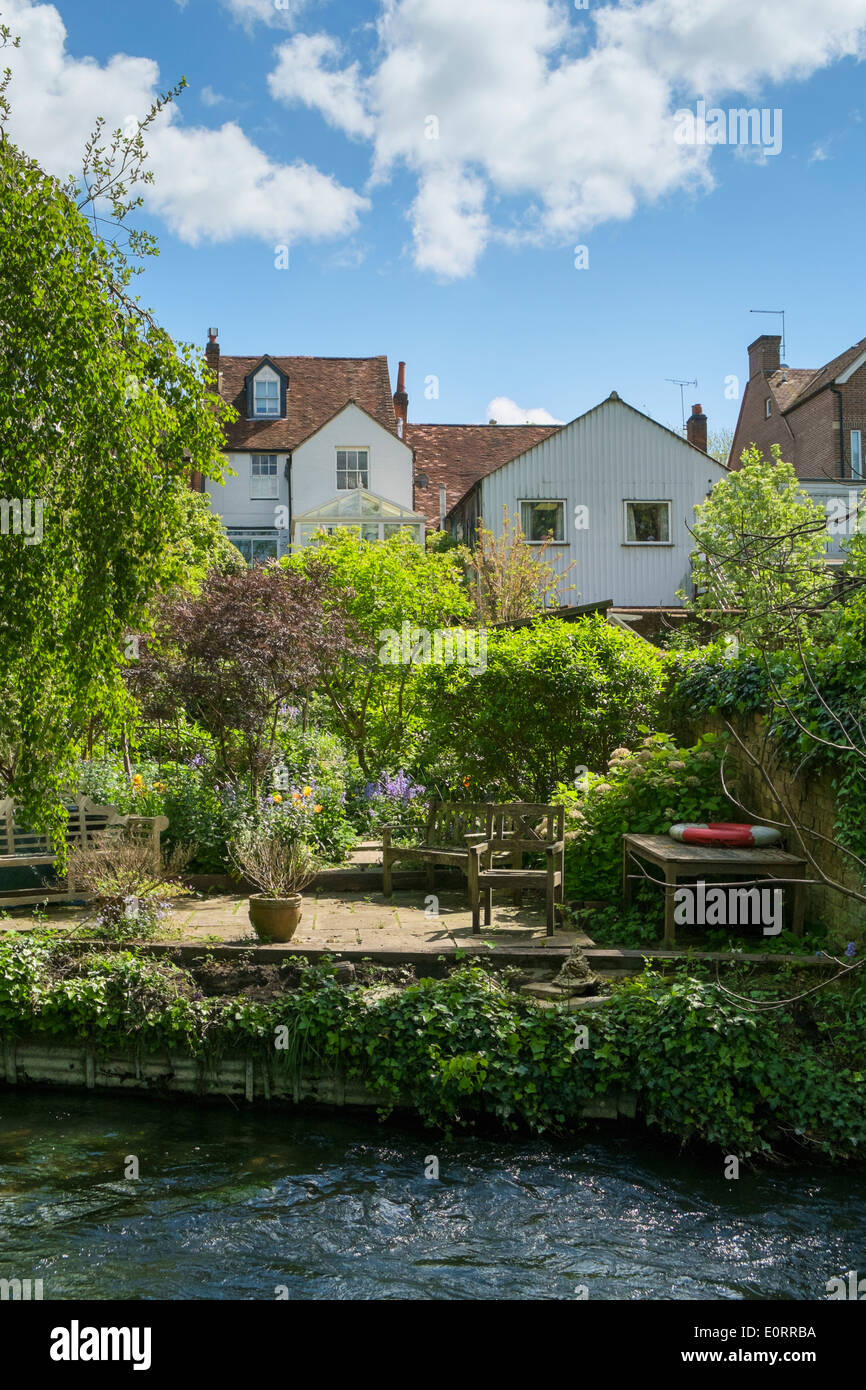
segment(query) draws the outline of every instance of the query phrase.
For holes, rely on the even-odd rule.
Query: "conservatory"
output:
[[[417,544],[424,545],[425,519],[423,515],[359,488],[354,488],[338,495],[332,500],[295,517],[293,523],[293,549],[307,546],[318,531],[330,533],[344,526],[359,528],[362,539],[372,541],[385,539],[405,529],[409,530]]]

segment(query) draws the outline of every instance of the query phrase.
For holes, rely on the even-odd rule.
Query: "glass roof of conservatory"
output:
[[[344,493],[339,494],[330,501],[294,517],[295,524],[307,524],[319,521],[332,522],[346,521],[350,524],[362,518],[367,518],[410,525],[425,521],[424,516],[398,504],[361,489],[352,489]]]

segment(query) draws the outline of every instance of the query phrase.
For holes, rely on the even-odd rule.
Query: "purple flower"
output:
[[[188,761],[188,766],[195,769],[199,769],[204,766],[205,762],[204,754],[197,753]]]
[[[856,947],[854,942],[850,941],[847,945],[845,952],[845,957],[853,957],[856,953]]]

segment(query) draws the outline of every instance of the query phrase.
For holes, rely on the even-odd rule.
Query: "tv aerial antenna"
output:
[[[682,432],[685,433],[686,421],[684,406],[684,389],[686,385],[698,387],[698,379],[690,380],[667,378],[666,381],[680,386],[681,402]]]
[[[786,361],[786,342],[785,319],[785,310],[776,311],[752,309],[748,312],[759,314],[767,314],[781,317],[782,322],[781,341],[781,361],[784,365]]]

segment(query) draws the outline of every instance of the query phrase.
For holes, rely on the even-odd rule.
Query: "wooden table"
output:
[[[664,940],[667,946],[675,944],[675,891],[679,877],[688,875],[702,878],[711,875],[725,879],[742,878],[751,879],[766,878],[780,883],[794,881],[792,928],[796,935],[802,936],[805,901],[804,893],[806,861],[775,846],[748,848],[731,848],[680,843],[666,835],[624,834],[623,839],[622,882],[624,903],[631,903],[634,878],[641,875],[629,872],[630,861],[640,859],[648,861],[662,870],[664,876],[665,908]]]

